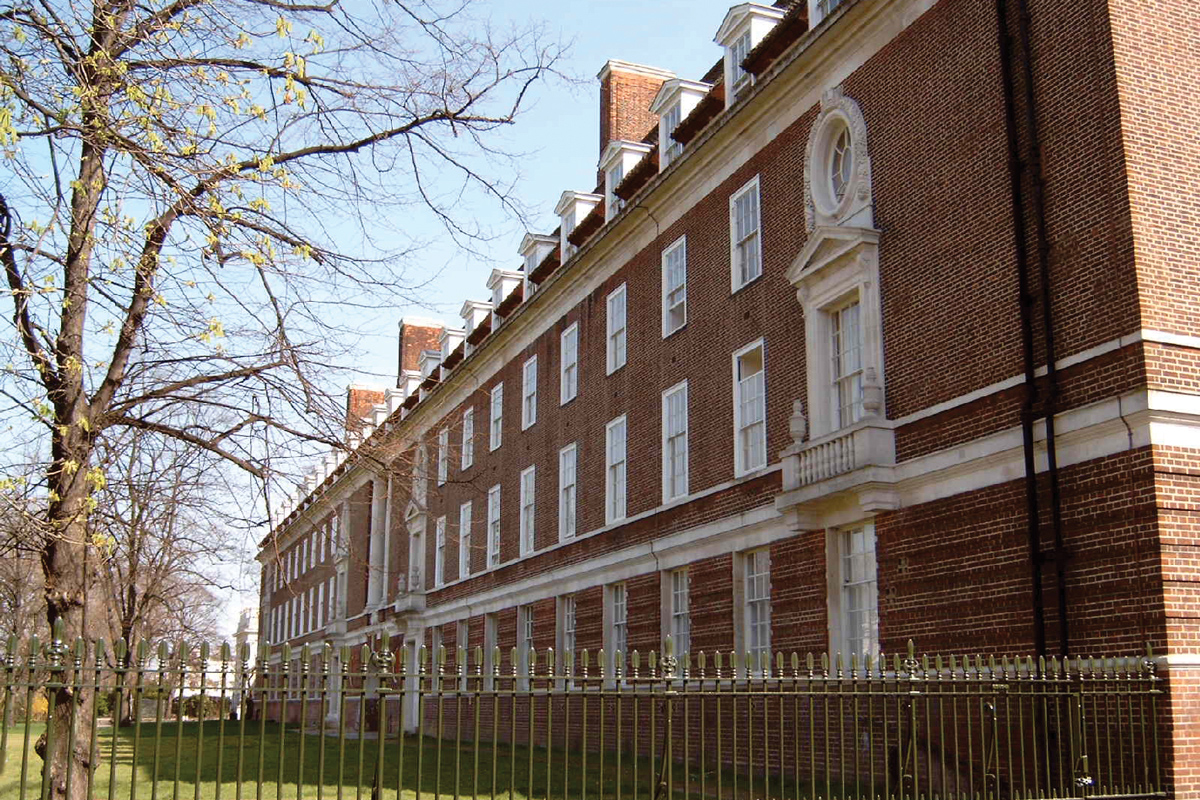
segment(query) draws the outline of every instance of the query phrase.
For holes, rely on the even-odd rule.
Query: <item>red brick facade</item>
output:
[[[1017,1],[1000,21],[995,0],[848,0],[811,31],[787,16],[790,44],[771,39],[751,89],[690,139],[681,157],[638,189],[627,207],[471,346],[463,346],[274,532],[261,553],[268,567],[335,509],[340,515],[339,605],[315,636],[355,645],[384,631],[407,642],[433,645],[483,647],[490,614],[501,649],[518,644],[518,605],[530,606],[537,649],[562,647],[564,597],[574,597],[576,649],[609,647],[607,587],[622,582],[628,597],[628,649],[658,650],[669,627],[663,612],[671,569],[688,569],[691,649],[724,650],[746,646],[744,554],[765,547],[770,553],[770,648],[820,652],[839,645],[844,623],[836,601],[840,533],[850,526],[873,525],[879,649],[899,653],[911,638],[924,653],[1030,653],[1035,647],[1029,508],[1033,502],[1049,653],[1165,654],[1171,692],[1166,770],[1177,795],[1200,796],[1200,736],[1194,683],[1200,680],[1200,437],[1200,327],[1195,320],[1200,234],[1200,113],[1191,98],[1200,87],[1200,10],[1186,0],[1149,4],[1112,0],[1028,0],[1034,107],[1026,108],[1021,46],[1006,57],[997,43],[1005,32],[1020,42]],[[807,283],[851,266],[878,270],[878,286],[852,290],[859,301],[877,291],[878,334],[883,403],[864,423],[890,445],[813,479],[798,477],[820,447],[844,445],[822,430],[804,431],[826,386],[814,380],[830,351],[807,333],[831,305],[806,311]],[[868,137],[869,179],[855,178],[870,215],[829,227],[809,226],[808,172],[825,179],[809,149],[843,96],[861,111]],[[763,341],[767,468],[736,474],[735,351]],[[601,83],[600,140],[643,139],[658,121],[648,110],[663,81],[647,72],[610,65]],[[731,198],[758,177],[762,276],[731,292]],[[687,380],[687,496],[663,502],[663,391]],[[606,423],[624,415],[627,425],[627,517],[606,524]],[[686,236],[687,324],[663,337],[663,251]],[[559,541],[559,452],[577,447],[577,536]],[[627,364],[609,374],[607,297],[623,285],[627,304]],[[521,473],[536,470],[533,553],[520,552]],[[562,334],[578,327],[577,396],[561,404]],[[265,596],[264,620],[284,601],[336,572],[324,566]],[[821,262],[820,238],[865,228],[853,257]],[[1031,414],[1054,408],[1056,469],[1050,471],[1046,425],[1035,420],[1030,444],[1022,440],[1022,416],[1032,395]],[[488,494],[500,486],[500,564],[488,568]],[[537,357],[537,421],[522,430],[525,364]],[[1023,330],[1019,288],[1020,234],[1027,242],[1030,329]],[[503,384],[502,444],[489,447],[492,389]],[[471,503],[468,574],[459,575],[460,508]],[[1027,168],[1014,186],[1009,173],[1009,129]],[[401,369],[434,345],[404,338]],[[471,413],[472,457],[464,470],[464,418]],[[1052,377],[1045,364],[1051,332],[1057,361]],[[1005,99],[1005,74],[1016,76],[1012,104]],[[372,580],[384,581],[378,603],[369,597]],[[1026,383],[1025,340],[1036,378]],[[1026,449],[1037,471],[1026,483]],[[445,518],[441,561],[436,532]]]

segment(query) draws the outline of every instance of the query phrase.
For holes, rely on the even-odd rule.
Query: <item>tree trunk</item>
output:
[[[50,644],[44,652],[43,663],[49,668],[50,682],[59,686],[48,690],[53,715],[47,720],[47,731],[39,741],[37,751],[43,758],[45,769],[43,778],[49,785],[48,796],[56,800],[88,800],[86,791],[91,764],[90,724],[95,704],[95,692],[86,688],[78,690],[71,686],[74,642],[87,634],[87,594],[92,568],[86,536],[88,504],[88,491],[85,476],[88,461],[86,446],[76,449],[74,459],[55,458],[56,465],[72,460],[79,466],[75,470],[59,469],[51,483],[57,497],[48,507],[51,532],[44,544],[41,557],[44,576],[48,619],[52,631]]]

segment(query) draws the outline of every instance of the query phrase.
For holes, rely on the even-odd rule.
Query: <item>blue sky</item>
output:
[[[530,154],[522,160],[521,179],[515,191],[538,232],[551,232],[559,222],[552,212],[562,192],[568,189],[590,191],[594,186],[598,159],[599,87],[596,75],[610,58],[658,67],[698,80],[722,54],[712,39],[731,3],[706,0],[700,2],[611,0],[601,3],[568,0],[557,6],[533,0],[480,0],[475,13],[486,10],[496,27],[542,21],[552,34],[572,44],[562,70],[578,80],[573,83],[549,83],[539,86],[525,115],[504,134],[504,147]],[[458,314],[464,299],[487,299],[486,279],[494,267],[515,269],[521,264],[517,249],[525,227],[493,206],[490,216],[479,220],[497,234],[479,256],[464,256],[453,248],[448,237],[425,232],[436,241],[423,253],[420,268],[439,273],[427,286],[422,306],[381,309],[369,319],[358,306],[339,323],[364,331],[355,360],[345,365],[350,380],[380,385],[395,385],[398,321],[405,315],[437,318],[452,324],[461,324]],[[241,606],[255,603],[256,577],[248,572],[236,580],[247,585],[227,606],[224,627],[232,632]],[[356,235],[353,226],[345,226],[346,235]]]
[[[475,12],[486,9],[497,27],[540,20],[572,47],[562,69],[579,80],[576,85],[544,84],[538,87],[529,110],[505,137],[509,147],[530,154],[522,163],[517,193],[540,232],[550,232],[558,225],[552,211],[561,193],[569,189],[589,191],[594,187],[598,147],[598,83],[594,77],[608,59],[618,59],[668,69],[682,77],[699,79],[722,54],[712,39],[731,3],[703,0],[699,2],[614,0],[602,3],[571,0],[555,4],[531,0],[482,0]],[[428,255],[430,271],[442,270],[428,288],[426,306],[383,310],[365,326],[378,332],[364,337],[353,370],[358,381],[387,384],[395,382],[397,322],[404,314],[438,318],[454,324],[464,299],[487,299],[486,279],[493,267],[517,268],[520,260],[516,252],[524,228],[497,211],[486,223],[498,234],[485,250],[485,257],[462,258],[447,246],[433,248]]]

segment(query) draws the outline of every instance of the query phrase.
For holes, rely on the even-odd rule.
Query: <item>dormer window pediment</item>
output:
[[[785,14],[784,9],[755,3],[744,3],[730,8],[717,33],[714,41],[725,49],[725,63],[724,74],[726,90],[726,108],[732,106],[743,92],[753,83],[753,77],[740,66],[751,50],[769,33]]]

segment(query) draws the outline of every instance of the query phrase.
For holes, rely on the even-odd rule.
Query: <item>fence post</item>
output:
[[[14,673],[16,665],[16,659],[15,654],[18,647],[18,638],[13,635],[8,638],[3,662],[5,678],[4,686],[2,731],[0,729],[0,773],[5,768],[7,760],[8,740],[8,731],[12,721],[11,707],[12,703]]]
[[[663,791],[668,799],[674,796],[673,773],[673,757],[674,703],[676,694],[675,681],[677,677],[678,661],[675,655],[673,638],[669,635],[665,639],[661,668],[664,684],[665,711],[664,718],[665,729],[664,760],[665,783],[660,780],[659,789],[660,796]]]
[[[46,800],[49,794],[50,784],[50,772],[53,762],[54,746],[55,714],[57,706],[57,691],[65,686],[62,680],[62,674],[65,669],[63,661],[68,648],[63,639],[65,625],[63,620],[60,618],[55,621],[51,641],[46,645],[47,667],[50,676],[45,685],[47,692],[47,706],[45,756],[42,767],[42,800]],[[69,754],[68,764],[74,761]]]
[[[917,673],[919,665],[915,653],[915,642],[910,639],[907,644],[907,656],[904,662],[904,668],[908,675],[909,686],[908,701],[909,730],[907,737],[907,752],[902,761],[902,774],[904,766],[908,766],[909,774],[902,776],[901,792],[903,797],[904,782],[911,786],[909,798],[919,798],[918,729],[918,718],[917,697],[922,694]]]

